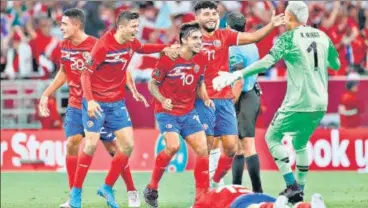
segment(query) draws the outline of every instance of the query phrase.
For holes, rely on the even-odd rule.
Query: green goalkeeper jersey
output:
[[[287,67],[287,92],[281,107],[280,108],[281,111],[297,111],[302,112],[327,111],[328,99],[328,66],[336,70],[339,68],[338,54],[333,44],[327,35],[323,32],[317,29],[307,26],[300,26],[292,30],[286,32],[280,36],[268,55],[261,60],[248,67],[247,70],[254,70],[250,72],[243,71],[244,77],[267,69],[281,59],[284,59]]]

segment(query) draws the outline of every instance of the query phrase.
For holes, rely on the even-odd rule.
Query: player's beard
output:
[[[216,30],[216,27],[212,28],[209,28],[205,26],[203,26],[203,28],[206,32],[210,33]]]

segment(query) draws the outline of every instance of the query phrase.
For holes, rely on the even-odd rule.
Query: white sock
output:
[[[214,175],[217,168],[219,159],[220,159],[221,153],[221,149],[219,148],[215,149],[210,150],[209,161],[209,175],[211,179]]]

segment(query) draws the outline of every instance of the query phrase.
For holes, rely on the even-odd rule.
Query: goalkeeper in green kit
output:
[[[327,109],[328,101],[328,76],[327,67],[338,70],[340,66],[337,52],[333,44],[327,35],[319,30],[306,25],[309,16],[308,7],[304,2],[298,1],[293,1],[288,4],[285,13],[285,20],[287,25],[288,31],[281,35],[276,43],[268,54],[260,60],[242,70],[231,73],[225,72],[219,72],[219,76],[213,80],[213,85],[214,89],[219,90],[226,86],[230,85],[238,79],[263,72],[268,69],[281,59],[284,59],[288,69],[287,90],[286,95],[282,104],[275,115],[268,129],[265,137],[270,151],[277,165],[285,180],[287,188],[279,194],[289,197],[289,201],[295,203],[303,200],[303,192],[308,170],[308,155],[306,146],[309,139],[323,117]],[[288,150],[282,145],[281,140],[286,134],[293,138],[292,143],[296,153],[296,173],[294,177],[289,161]]]

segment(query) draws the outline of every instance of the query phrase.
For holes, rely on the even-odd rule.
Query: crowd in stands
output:
[[[114,27],[115,18],[120,11],[128,9],[137,11],[141,14],[140,23],[140,32],[137,38],[142,42],[170,44],[177,42],[178,25],[195,19],[192,7],[193,1],[146,1],[142,2],[124,1],[85,1],[66,0],[62,1],[1,1],[1,55],[0,64],[1,79],[49,79],[53,77],[58,68],[60,53],[58,43],[63,39],[59,27],[63,11],[69,8],[76,7],[85,10],[87,20],[85,29],[87,34],[97,37],[101,36],[104,32]],[[336,72],[330,71],[330,76],[345,76],[352,72],[363,74],[368,74],[367,54],[368,48],[368,2],[364,1],[307,1],[310,9],[309,25],[320,29],[327,33],[337,48],[340,55],[340,60],[342,64],[341,70]],[[231,11],[241,11],[246,17],[246,31],[254,31],[260,28],[270,21],[272,10],[276,10],[277,13],[284,12],[288,1],[219,1],[218,11],[221,19],[219,26],[224,28],[226,14]],[[145,80],[149,78],[159,54],[149,55],[140,55],[136,54],[129,67],[134,77],[138,80]],[[267,54],[279,35],[285,31],[285,27],[280,27],[257,44],[261,57]],[[286,67],[283,62],[279,62],[265,76],[271,79],[287,76]]]

